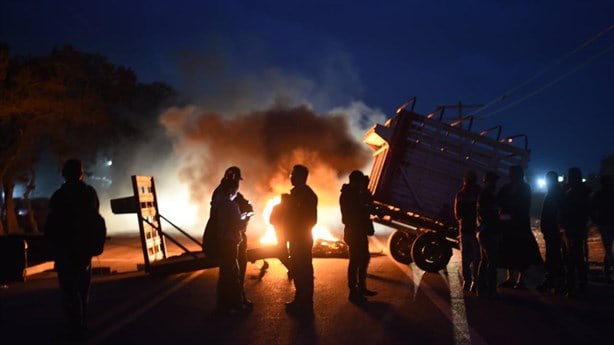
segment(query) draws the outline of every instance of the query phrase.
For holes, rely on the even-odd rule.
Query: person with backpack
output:
[[[87,330],[87,311],[92,268],[91,263],[92,256],[101,254],[106,232],[104,220],[99,214],[99,199],[95,189],[84,182],[83,177],[84,173],[82,163],[79,159],[73,158],[66,161],[63,166],[62,173],[65,181],[60,188],[53,193],[49,205],[50,209],[45,228],[45,235],[54,257],[63,308],[68,320],[68,325],[71,331],[80,332]]]

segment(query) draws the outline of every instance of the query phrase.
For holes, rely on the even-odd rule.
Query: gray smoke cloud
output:
[[[371,155],[367,147],[357,139],[346,114],[339,109],[334,113],[318,114],[306,105],[288,106],[278,104],[265,111],[256,111],[225,117],[218,113],[203,111],[193,106],[169,109],[162,114],[160,120],[173,140],[176,154],[181,157],[182,164],[178,171],[180,181],[189,184],[193,201],[202,204],[201,209],[207,206],[211,192],[227,167],[234,165],[241,167],[244,180],[240,188],[257,208],[269,198],[290,189],[288,174],[294,164],[303,164],[310,169],[309,183],[319,195],[321,205],[335,205],[338,200],[341,179],[355,169],[364,169],[370,161]]]

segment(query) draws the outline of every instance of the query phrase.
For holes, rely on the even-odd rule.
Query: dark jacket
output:
[[[480,231],[484,231],[486,233],[493,233],[498,231],[499,223],[499,217],[497,199],[496,193],[488,189],[483,189],[480,193],[478,199],[477,205],[478,223],[480,227]]]
[[[519,229],[530,232],[530,220],[531,190],[530,185],[525,182],[520,182],[516,183],[510,183],[503,185],[498,194],[498,201],[500,208],[500,218],[510,222],[512,227],[518,230]]]
[[[239,206],[234,201],[230,199],[230,196],[223,193],[219,193],[211,200],[211,214],[210,216],[217,228],[218,234],[218,239],[238,244],[242,241],[241,232],[245,223],[242,221]]]
[[[368,190],[351,184],[344,184],[341,190],[340,201],[340,208],[343,222],[345,226],[344,233],[344,241],[351,245],[351,243],[365,238],[374,234],[374,229],[373,224],[370,218],[370,214],[372,209],[372,199]]]
[[[456,195],[454,201],[454,211],[455,217],[459,222],[460,232],[463,234],[475,233],[477,225],[477,204],[479,193],[481,192],[481,188],[476,184],[465,184]]]
[[[591,218],[592,222],[599,226],[608,225],[614,224],[614,189],[604,188],[594,193],[591,199]]]
[[[45,228],[45,235],[56,257],[60,256],[84,264],[91,260],[91,242],[93,235],[93,226],[92,222],[99,209],[99,200],[95,189],[82,181],[65,182],[52,196],[49,205],[50,210]]]
[[[559,230],[560,211],[564,194],[561,184],[555,184],[550,186],[543,202],[540,220],[541,232],[558,232]]]
[[[288,221],[289,227],[287,236],[290,240],[305,239],[312,239],[311,231],[317,222],[317,208],[318,198],[311,188],[307,185],[302,185],[300,186],[295,186],[290,193],[290,199],[288,205]]]
[[[568,186],[564,194],[561,210],[561,228],[566,230],[568,235],[572,236],[585,236],[587,232],[587,225],[590,214],[590,189],[585,184],[581,183],[574,186]]]

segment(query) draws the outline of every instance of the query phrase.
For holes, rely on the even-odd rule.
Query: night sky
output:
[[[12,55],[46,55],[55,47],[69,44],[82,51],[104,55],[113,63],[133,69],[142,82],[162,81],[170,84],[201,107],[229,114],[261,109],[280,97],[294,104],[306,103],[319,113],[360,106],[365,117],[356,121],[370,121],[370,113],[391,115],[408,97],[417,97],[416,111],[425,115],[441,104],[489,104],[475,114],[480,118],[473,126],[484,129],[501,123],[504,135],[527,134],[531,151],[529,170],[538,175],[552,169],[562,173],[572,166],[580,166],[585,173],[598,172],[601,160],[614,152],[614,1],[544,1],[526,0],[508,1],[486,0],[462,1],[136,1],[58,1],[4,0],[0,4],[0,40],[9,43]],[[451,109],[446,113],[454,117],[456,110]]]

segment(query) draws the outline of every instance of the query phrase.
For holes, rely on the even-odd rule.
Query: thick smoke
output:
[[[243,178],[241,190],[252,202],[258,213],[270,197],[290,191],[289,172],[294,164],[303,164],[311,170],[308,183],[318,194],[321,208],[337,207],[341,181],[354,169],[363,170],[371,160],[371,154],[366,146],[355,138],[345,113],[319,115],[305,105],[292,107],[277,105],[265,110],[225,117],[217,113],[200,111],[197,107],[170,108],[160,117],[174,143],[175,151],[182,159],[179,175],[181,181],[189,184],[193,201],[201,205],[201,214],[207,212],[210,195],[227,167],[234,165],[241,167]]]

